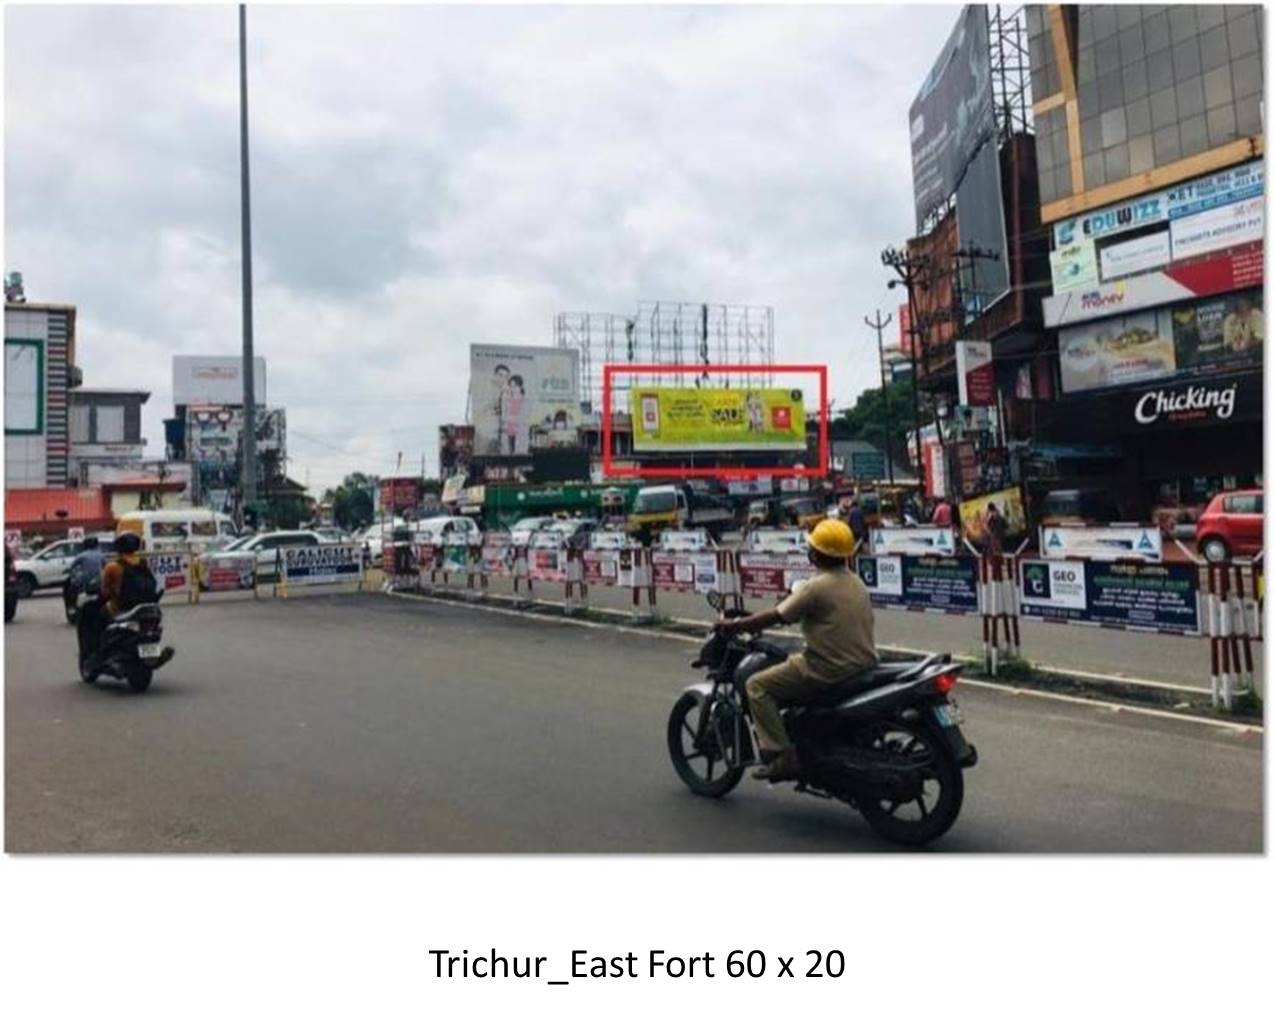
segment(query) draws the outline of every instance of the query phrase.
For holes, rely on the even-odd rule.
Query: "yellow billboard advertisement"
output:
[[[804,450],[806,445],[804,404],[802,390],[789,388],[711,388],[636,387],[630,390],[630,409],[633,420],[633,443],[635,451]]]

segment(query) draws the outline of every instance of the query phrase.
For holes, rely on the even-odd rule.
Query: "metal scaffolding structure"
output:
[[[597,410],[601,405],[603,364],[644,364],[692,367],[702,365],[769,366],[774,364],[774,307],[659,301],[643,301],[634,316],[604,313],[562,312],[555,318],[555,345],[579,350],[581,397]],[[619,375],[614,388],[621,391],[636,382],[650,385],[695,383],[712,386],[771,386],[772,374],[764,371],[729,374],[706,374],[693,380],[690,372],[683,374]]]
[[[1034,132],[1034,122],[1032,114],[1030,66],[1025,10],[1023,6],[991,5],[989,9],[990,56],[994,109],[1000,143],[1003,144],[1016,134]]]

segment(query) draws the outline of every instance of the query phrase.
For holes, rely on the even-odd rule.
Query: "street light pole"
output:
[[[243,411],[241,489],[241,510],[251,507],[257,500],[257,476],[255,410],[255,382],[253,336],[252,271],[250,209],[247,70],[246,59],[246,6],[239,4],[239,28],[240,112],[241,225],[242,229],[241,243],[243,319]]]
[[[893,485],[894,481],[891,448],[891,413],[888,398],[883,349],[883,332],[892,320],[892,314],[888,314],[882,322],[879,308],[874,311],[875,315],[875,322],[865,316],[864,320],[866,325],[876,331],[878,344],[879,366],[881,382],[882,404],[885,421],[884,439],[889,483]]]

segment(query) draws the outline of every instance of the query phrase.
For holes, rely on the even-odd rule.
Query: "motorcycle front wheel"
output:
[[[871,748],[910,758],[915,757],[924,760],[922,791],[918,796],[905,802],[890,800],[863,800],[859,810],[876,833],[895,843],[917,846],[935,840],[949,830],[958,817],[963,801],[963,773],[957,761],[939,740],[937,733],[926,727],[890,722],[883,722],[872,729],[869,738]]]
[[[715,798],[724,796],[737,786],[743,775],[743,767],[731,767],[722,755],[710,730],[706,730],[703,741],[697,741],[697,732],[704,703],[696,694],[687,692],[675,704],[668,719],[667,740],[672,765],[682,781],[694,794]]]

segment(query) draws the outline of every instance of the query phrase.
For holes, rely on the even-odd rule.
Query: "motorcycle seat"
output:
[[[928,656],[918,661],[892,662],[881,663],[863,673],[854,675],[842,682],[830,687],[802,704],[806,709],[829,709],[869,691],[893,682],[905,682],[916,677],[935,660],[935,656]]]
[[[142,603],[131,609],[117,615],[112,618],[111,622],[122,622],[139,619],[143,616],[158,613],[159,609],[157,605],[153,603]]]

